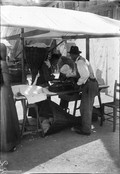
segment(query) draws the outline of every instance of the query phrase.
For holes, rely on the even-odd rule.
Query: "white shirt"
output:
[[[84,58],[80,56],[76,59],[76,60],[75,62],[77,66],[78,74],[79,72],[80,78],[78,80],[77,85],[81,85],[86,83],[87,80],[90,76],[90,78],[94,78],[94,74],[91,66],[89,62],[90,61],[88,61]],[[65,77],[75,77],[76,75],[76,70],[74,69],[73,71],[67,64],[67,66],[65,65],[61,68],[60,72],[61,72],[67,76]]]
[[[86,83],[87,79],[90,77],[90,73],[88,67],[88,66],[85,59],[83,58],[80,59],[80,57],[78,57],[75,62],[77,66],[78,72],[80,74],[80,78],[78,80],[77,85],[81,85]]]

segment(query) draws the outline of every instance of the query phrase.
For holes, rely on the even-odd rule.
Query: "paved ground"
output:
[[[79,135],[69,129],[63,130],[61,132],[42,138],[38,135],[30,135],[24,136],[22,140],[20,145],[18,146],[16,151],[12,153],[7,153],[1,154],[2,160],[8,160],[9,164],[8,164],[7,168],[12,174],[16,171],[17,174],[22,173],[26,173],[24,174],[36,172],[43,173],[106,173],[117,174],[120,172],[119,159],[119,128],[117,125],[117,130],[114,134],[112,131],[112,123],[107,121],[104,122],[104,126],[102,127],[99,126],[99,121],[93,123],[92,127],[93,129],[91,136],[87,136]],[[22,112],[18,103],[17,108],[20,117]],[[72,108],[73,104],[72,102],[69,107]],[[107,99],[103,96],[104,101]],[[58,103],[59,101],[57,98],[56,100]]]

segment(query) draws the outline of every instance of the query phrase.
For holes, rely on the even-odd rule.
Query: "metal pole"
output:
[[[56,48],[62,43],[66,40],[62,40],[62,41],[58,43],[55,47],[48,51],[50,52],[54,50]]]
[[[21,39],[22,53],[22,83],[25,83],[25,67],[24,60],[25,56],[24,51],[24,39],[22,35],[24,32],[24,28],[21,28]]]
[[[89,51],[90,47],[89,44],[90,40],[89,37],[86,37],[86,58],[89,62],[90,54],[89,55],[90,51],[90,49]]]

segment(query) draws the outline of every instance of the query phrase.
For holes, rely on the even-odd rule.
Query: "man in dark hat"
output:
[[[94,101],[94,99],[98,92],[98,83],[94,76],[94,74],[91,66],[89,62],[84,58],[80,55],[81,51],[80,52],[77,46],[71,46],[71,48],[69,52],[72,59],[75,63],[76,67],[76,70],[79,74],[80,78],[78,80],[77,85],[79,85],[82,89],[82,93],[80,109],[82,121],[82,127],[75,127],[74,130],[75,131],[80,134],[89,135],[91,134],[91,126],[92,116],[92,112]]]

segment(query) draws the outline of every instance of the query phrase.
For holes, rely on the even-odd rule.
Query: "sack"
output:
[[[81,124],[81,117],[75,117],[72,115],[71,115],[62,109],[61,106],[60,106],[52,101],[48,100],[44,100],[46,101],[43,101],[41,106],[42,108],[40,109],[39,107],[39,115],[42,119],[40,120],[45,120],[45,123],[49,121],[50,125],[49,127],[48,123],[47,123],[48,127],[47,125],[47,131],[44,129],[45,130],[44,135],[44,136],[47,135],[51,134],[56,133],[68,127],[79,125]],[[52,122],[51,124],[51,120],[52,118]],[[45,124],[42,125],[45,125],[46,126]]]

